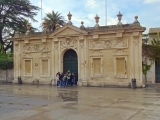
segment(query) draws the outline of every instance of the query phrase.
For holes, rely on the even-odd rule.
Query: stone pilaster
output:
[[[59,72],[59,54],[60,48],[59,50],[60,46],[59,44],[61,44],[57,41],[54,41],[54,66],[53,70],[54,68],[54,73],[53,73],[55,77],[53,78],[56,79],[56,73]]]
[[[130,80],[133,78],[135,78],[138,86],[141,86],[142,84],[141,85],[142,81],[142,36],[138,33],[140,32],[133,32],[130,45]]]
[[[15,60],[14,65],[14,78],[13,83],[18,83],[18,76],[20,76],[20,64],[21,66],[20,62],[21,64],[20,57],[20,42],[19,41],[15,41],[14,44],[14,62]]]
[[[52,68],[56,68],[55,67],[54,61],[55,63],[54,54],[55,49],[54,42],[54,38],[52,42],[51,56],[51,78],[54,79],[55,77],[55,69]]]

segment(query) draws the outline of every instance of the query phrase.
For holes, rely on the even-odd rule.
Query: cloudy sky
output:
[[[84,21],[84,26],[87,27],[92,27],[96,24],[94,18],[97,13],[100,18],[99,22],[100,26],[109,25],[116,25],[118,22],[117,15],[119,11],[123,14],[122,21],[123,24],[129,23],[133,23],[134,21],[134,16],[138,14],[138,21],[140,22],[141,26],[146,27],[146,29],[145,33],[148,33],[149,28],[158,27],[160,27],[160,0],[46,0],[42,0],[42,18],[45,17],[45,14],[52,11],[52,10],[57,11],[58,11],[63,15],[67,21],[67,15],[69,11],[70,11],[72,15],[72,20],[71,20],[74,25],[78,27],[81,25],[81,21]],[[39,26],[40,26],[41,20],[41,12],[40,10],[38,14],[35,18],[40,22],[36,23],[33,23],[30,21],[34,27],[41,29]],[[40,7],[41,7],[41,0],[30,0],[31,3]],[[105,17],[106,16],[105,7],[105,1],[107,1],[107,17]],[[106,18],[107,18],[107,22],[106,23]]]

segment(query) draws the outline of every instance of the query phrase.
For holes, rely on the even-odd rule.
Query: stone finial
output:
[[[57,30],[58,29],[60,28],[60,25],[58,23],[55,25]]]
[[[117,16],[119,21],[117,25],[122,25],[122,21],[121,23],[122,17],[123,16],[120,12],[120,10]]]
[[[95,19],[96,24],[98,24],[99,20],[100,17],[96,14]]]
[[[30,32],[31,23],[30,25],[29,21],[26,25],[27,31],[26,30],[26,34],[27,36]]]
[[[68,16],[68,21],[69,19],[68,24],[72,24],[71,20],[72,14],[69,12],[67,16]]]
[[[138,22],[138,19],[137,21],[138,17],[139,16],[135,16],[135,21],[133,22]]]
[[[20,31],[19,33],[19,28],[17,28],[15,32],[14,38],[15,37],[19,37]]]
[[[47,33],[47,22],[45,21],[42,23],[43,27],[43,32],[46,33]]]
[[[43,28],[46,28],[47,26],[47,22],[45,21],[41,24],[43,24]]]
[[[83,20],[81,23],[80,29],[85,30],[85,28],[83,24],[84,24]]]
[[[95,25],[94,27],[97,28],[99,27],[99,23],[98,25],[100,17],[96,14],[95,19],[96,24]]]
[[[138,17],[138,16],[133,17],[135,18],[134,24],[135,23],[139,23],[138,19],[137,21]]]
[[[138,17],[138,16],[133,17],[135,18],[135,21],[133,23],[134,26],[140,26],[140,24],[138,20],[137,21]]]

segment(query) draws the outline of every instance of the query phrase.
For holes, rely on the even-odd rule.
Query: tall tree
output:
[[[158,61],[160,64],[160,33],[157,33],[157,38],[152,38],[151,43],[152,44],[145,44],[145,41],[142,46],[142,50],[144,61],[142,63],[142,69],[143,73],[145,76],[145,81],[147,81],[147,73],[150,69],[152,65],[155,61]],[[148,36],[147,39],[145,40],[148,40]]]
[[[35,22],[37,21],[34,18],[35,15],[37,15],[37,12],[40,8],[36,6],[31,4],[29,0],[0,0],[0,42],[3,46],[4,47],[4,51],[7,51],[8,49],[13,47],[13,43],[10,40],[11,37],[13,37],[16,29],[19,28],[20,31],[23,32],[25,27],[26,19],[30,19]]]
[[[150,60],[152,63],[156,60],[160,60],[160,33],[157,33],[157,38],[152,38],[151,43],[152,44],[143,44],[142,49],[143,47],[142,51],[144,56],[145,56],[150,59]]]
[[[49,30],[50,31],[54,31],[55,30],[55,26],[57,23],[62,26],[66,24],[65,21],[66,21],[62,15],[61,17],[61,13],[52,11],[51,13],[47,13],[46,15],[47,16],[42,19],[47,22],[47,27]]]

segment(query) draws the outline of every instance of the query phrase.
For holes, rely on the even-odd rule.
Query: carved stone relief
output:
[[[58,50],[58,42],[54,42],[54,49],[57,50]]]
[[[24,58],[23,56],[24,59],[32,58],[32,56],[29,52],[28,54],[24,54]]]
[[[84,47],[84,41],[80,41],[80,48],[83,49]]]
[[[77,38],[73,37],[74,38],[70,37],[72,38],[66,38],[68,39],[64,38],[60,43],[61,47],[61,51],[62,50],[66,48],[70,48],[77,49]]]
[[[90,49],[104,49],[119,48],[127,48],[128,46],[128,39],[123,39],[125,40],[113,40],[99,41],[90,41],[89,45]]]
[[[115,52],[114,55],[117,56],[126,56],[127,55],[127,51],[121,50],[119,50]]]
[[[139,42],[139,41],[138,37],[134,37],[134,42],[135,46],[137,46]]]
[[[47,52],[45,52],[41,54],[41,57],[50,57],[50,54]]]
[[[24,45],[23,48],[24,52],[44,52],[51,51],[51,46],[48,42],[48,44],[32,44]]]
[[[102,52],[99,51],[101,50],[95,50],[93,51],[92,51],[90,56],[102,56]]]

